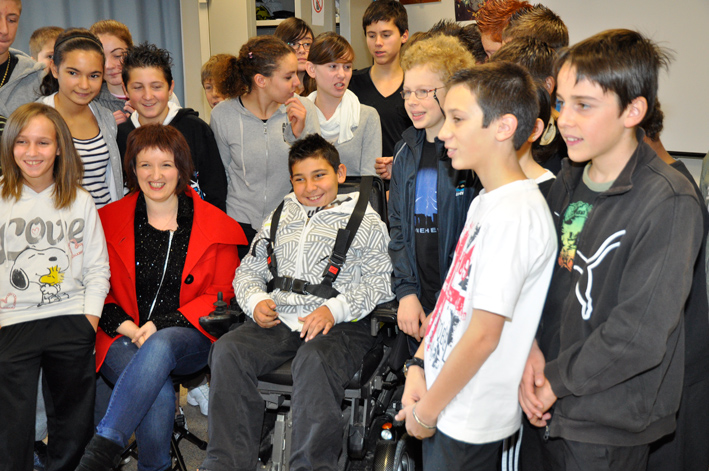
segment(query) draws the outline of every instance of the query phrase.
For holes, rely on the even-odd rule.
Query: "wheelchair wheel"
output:
[[[373,467],[373,471],[415,471],[416,469],[414,461],[407,451],[406,446],[406,438],[402,438],[399,442],[389,441],[380,441],[376,447]],[[397,446],[399,450],[397,455]]]

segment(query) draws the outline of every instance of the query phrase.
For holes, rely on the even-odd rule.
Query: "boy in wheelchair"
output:
[[[338,195],[338,185],[345,181],[346,171],[334,146],[318,135],[310,135],[295,143],[288,154],[293,191],[265,223],[255,239],[249,255],[243,259],[234,280],[237,301],[248,317],[244,324],[221,337],[214,345],[209,358],[212,375],[210,392],[209,445],[201,471],[256,470],[265,404],[257,390],[258,378],[292,358],[293,393],[292,398],[293,417],[291,469],[335,469],[342,446],[342,403],[345,386],[358,369],[364,356],[373,345],[368,316],[377,304],[392,299],[390,279],[392,268],[387,249],[389,238],[385,224],[369,205],[357,207],[358,193]],[[341,250],[348,234],[341,231],[358,212],[362,219],[348,250]],[[338,252],[347,256],[343,264]]]

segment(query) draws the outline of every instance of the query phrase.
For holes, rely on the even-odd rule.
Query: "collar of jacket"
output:
[[[608,196],[622,194],[627,192],[632,189],[633,184],[632,179],[637,167],[645,164],[657,155],[648,144],[644,142],[645,132],[639,126],[636,130],[636,137],[638,145],[625,166],[610,188],[601,194]],[[568,157],[562,160],[562,169],[560,173],[562,177],[566,189],[569,194],[573,193],[576,187],[581,180],[584,168],[587,163],[579,164],[573,164]]]
[[[412,126],[411,126],[402,133],[402,138],[413,154],[415,148],[420,149],[422,153],[422,148],[426,135],[424,130],[420,130]],[[436,147],[436,151],[439,157],[439,160],[443,160],[448,158],[446,153],[444,143],[437,137],[434,138],[434,143]]]

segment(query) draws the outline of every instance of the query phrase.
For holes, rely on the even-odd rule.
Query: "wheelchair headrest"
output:
[[[378,213],[384,222],[388,225],[386,193],[383,181],[378,176],[374,176],[373,179],[372,190],[369,199],[370,204],[374,210]],[[347,176],[345,182],[339,185],[338,190],[338,194],[346,194],[359,191],[361,176]]]

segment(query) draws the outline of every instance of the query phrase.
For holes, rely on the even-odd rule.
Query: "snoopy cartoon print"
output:
[[[67,293],[62,292],[61,285],[64,279],[64,273],[69,267],[70,258],[63,250],[56,248],[50,248],[39,250],[32,248],[27,248],[18,255],[11,270],[11,285],[20,291],[30,290],[27,294],[31,296],[37,296],[39,306],[61,301],[70,297]]]

